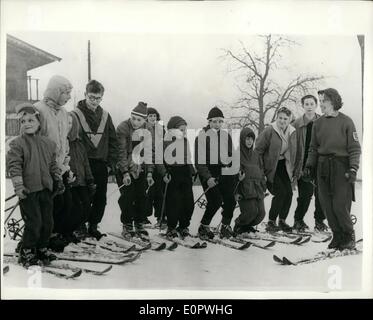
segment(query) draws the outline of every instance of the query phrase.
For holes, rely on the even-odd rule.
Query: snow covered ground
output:
[[[301,291],[328,292],[333,290],[330,286],[330,266],[337,266],[341,272],[341,290],[346,291],[360,290],[361,286],[362,264],[362,255],[342,257],[307,265],[293,266],[282,266],[275,263],[272,259],[273,254],[292,258],[303,257],[326,248],[327,243],[314,243],[310,242],[302,246],[276,244],[272,249],[267,250],[251,247],[244,251],[240,251],[209,243],[207,249],[193,250],[179,246],[174,252],[166,251],[156,252],[150,250],[142,254],[141,258],[133,263],[114,267],[109,273],[103,276],[96,276],[85,274],[74,280],[64,280],[48,274],[43,274],[42,281],[42,288],[77,289],[185,289],[204,290],[283,291],[303,290]],[[119,192],[115,192],[109,197],[104,218],[99,229],[105,232],[111,231],[116,232],[121,231],[120,212],[117,202]],[[3,289],[12,288],[27,288],[30,276],[25,269],[16,265],[11,265],[10,270],[3,278]],[[355,226],[357,239],[362,238],[362,211],[361,186],[359,182],[356,189],[357,202],[353,203],[352,212],[358,218]],[[196,206],[191,225],[191,232],[196,234],[203,210]],[[296,204],[296,194],[295,192],[288,220],[289,225],[293,223],[293,216]],[[310,209],[306,217],[306,223],[313,228],[313,200]],[[7,236],[4,240],[4,251],[9,250],[13,245]],[[215,226],[220,222],[221,214],[217,213],[211,225]],[[195,199],[201,194],[202,188],[197,185],[194,189]],[[9,196],[13,192],[9,181],[7,181],[6,195]],[[116,185],[109,184],[108,195],[115,190]],[[265,201],[267,212],[270,205],[271,195]],[[7,207],[16,200],[6,202]],[[235,210],[235,216],[239,215],[239,209]]]

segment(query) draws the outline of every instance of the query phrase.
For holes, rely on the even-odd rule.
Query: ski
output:
[[[238,250],[243,250],[249,248],[251,245],[251,243],[245,241],[241,242],[237,242],[232,240],[233,239],[226,239],[214,238],[212,239],[204,239],[202,240],[206,240],[209,242],[216,244],[222,245],[226,247]]]
[[[315,263],[315,262],[327,260],[339,257],[353,255],[361,254],[362,253],[362,249],[358,247],[360,242],[361,244],[363,240],[360,240],[356,242],[357,246],[355,249],[346,249],[342,251],[338,250],[328,250],[319,252],[314,255],[314,256],[306,258],[302,258],[295,260],[291,260],[287,257],[283,257],[282,259],[277,256],[273,256],[274,261],[283,265],[293,265],[293,266],[305,264]]]
[[[291,235],[298,236],[311,237],[311,241],[317,243],[321,243],[330,241],[332,239],[332,235],[330,232],[326,232],[304,231],[301,232],[294,230],[290,233],[287,234],[293,234]]]
[[[205,248],[205,246],[201,245],[201,243],[197,241],[193,241],[195,240],[190,241],[176,237],[172,238],[168,238],[165,233],[160,233],[159,236],[167,240],[172,241],[178,244],[187,248],[194,249],[198,249]]]
[[[175,250],[178,246],[179,245],[175,242],[171,240],[165,239],[167,238],[162,237],[157,234],[156,234],[152,236],[158,238],[159,238],[166,243],[167,246],[167,250],[171,251]]]
[[[135,250],[136,246],[137,245],[134,245],[124,248],[117,245],[113,242],[103,242],[95,240],[86,239],[81,241],[84,244],[90,245],[91,246],[98,247],[105,250],[116,253],[124,253],[122,254],[128,253],[131,251]]]
[[[161,242],[152,242],[149,238],[133,237],[124,238],[121,234],[117,233],[109,232],[109,235],[116,237],[135,244],[138,245],[143,248],[149,248],[155,251],[159,251],[163,250],[167,247],[166,246],[165,242],[159,243]]]
[[[83,271],[83,272],[95,275],[102,275],[108,272],[112,269],[112,265],[110,265],[101,270],[82,267],[62,262],[62,261],[55,260],[48,264],[43,266],[54,269],[69,270],[73,272],[79,272],[79,270]],[[18,264],[18,254],[14,253],[15,254],[7,254],[3,256],[6,257],[6,261],[10,263],[17,264]],[[61,262],[63,263],[58,263]]]
[[[9,272],[10,268],[9,265],[7,265],[3,267],[3,274],[7,274],[5,273]]]
[[[62,268],[65,272],[61,271],[57,271],[54,267],[48,266],[44,266],[34,265],[27,268],[25,269],[29,270],[33,270],[38,271],[45,273],[51,274],[59,278],[68,279],[73,279],[79,277],[82,273],[82,269],[78,268],[74,270],[71,270],[66,268]],[[16,254],[4,254],[4,260],[8,263],[10,263],[21,266],[18,262],[18,255]]]
[[[240,243],[248,242],[249,243],[254,247],[255,247],[266,250],[267,249],[271,248],[271,247],[275,246],[276,242],[275,241],[271,241],[267,243],[269,244],[263,245],[259,244],[257,241],[253,240],[243,239],[238,236],[237,237],[233,237],[229,240]]]
[[[297,238],[293,239],[286,238],[277,236],[270,234],[259,232],[255,233],[243,233],[241,234],[241,238],[245,239],[254,240],[264,240],[272,242],[273,241],[278,243],[287,244],[298,245],[302,245],[302,243],[301,242],[305,240],[302,236],[298,236]]]

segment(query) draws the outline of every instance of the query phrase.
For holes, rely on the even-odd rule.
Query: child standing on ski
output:
[[[222,161],[222,149],[227,150],[227,156],[231,157],[233,153],[233,147],[231,135],[220,129],[224,122],[224,117],[223,113],[218,107],[214,107],[209,111],[207,119],[208,124],[200,133],[195,142],[195,164],[203,189],[206,194],[207,202],[207,206],[198,229],[198,233],[201,238],[214,238],[214,234],[210,228],[210,224],[215,214],[221,206],[223,208],[222,215],[222,223],[220,233],[220,238],[228,238],[232,236],[233,232],[230,225],[236,203],[233,193],[235,188],[236,180],[236,175],[230,174],[224,175],[222,171],[224,167],[228,167],[228,164]]]
[[[91,199],[95,193],[96,187],[89,163],[88,157],[84,146],[79,135],[79,122],[75,113],[70,111],[69,116],[69,126],[70,130],[68,135],[70,154],[70,170],[75,174],[75,180],[72,182],[70,191],[72,199],[72,205],[69,217],[69,228],[68,232],[77,231],[78,238],[84,238],[88,235],[86,231],[87,229],[85,224],[88,222]]]
[[[164,164],[157,166],[160,174],[167,185],[166,201],[167,223],[167,237],[172,238],[180,236],[182,238],[190,236],[188,227],[189,227],[194,208],[193,188],[193,178],[196,173],[191,162],[191,155],[188,141],[186,137],[186,130],[187,124],[185,120],[178,116],[172,116],[167,125],[168,130],[164,139]]]
[[[142,163],[136,160],[137,155],[134,155],[134,150],[141,141],[138,139],[134,140],[136,133],[142,130],[148,131],[151,140],[151,135],[147,128],[146,117],[147,119],[147,104],[143,102],[139,102],[137,106],[132,110],[130,119],[121,122],[117,129],[117,135],[119,143],[119,160],[117,166],[117,183],[120,188],[121,195],[118,201],[121,211],[121,221],[123,225],[122,235],[126,238],[136,236],[148,236],[143,223],[146,217],[146,191],[150,186],[154,184],[153,175],[153,171],[154,165]]]
[[[236,199],[239,203],[241,214],[237,217],[233,231],[237,234],[248,232],[255,232],[254,226],[258,225],[265,218],[264,197],[266,186],[266,181],[264,173],[262,160],[258,153],[254,149],[255,133],[249,128],[247,127],[242,129],[240,136],[240,164],[239,183],[237,188]]]
[[[10,149],[7,155],[7,169],[10,175],[16,195],[19,197],[19,202],[21,214],[25,224],[19,256],[19,262],[25,267],[38,264],[41,262],[48,263],[57,257],[47,250],[48,243],[53,229],[53,203],[52,194],[53,190],[57,194],[63,193],[64,187],[61,178],[61,171],[56,162],[56,147],[55,143],[45,136],[40,135],[40,129],[41,125],[39,111],[28,102],[17,107],[17,112],[20,119],[20,135],[10,143]]]

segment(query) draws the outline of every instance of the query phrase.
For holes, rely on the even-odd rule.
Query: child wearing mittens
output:
[[[265,215],[264,201],[266,186],[266,181],[264,173],[262,161],[260,156],[254,149],[255,134],[250,128],[246,127],[242,129],[240,136],[240,164],[239,183],[237,188],[236,199],[238,201],[241,213],[235,221],[234,231],[238,236],[240,233],[251,232],[255,232],[254,226],[258,225],[264,219]]]

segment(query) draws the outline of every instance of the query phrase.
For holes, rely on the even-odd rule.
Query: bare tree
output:
[[[297,45],[297,43],[289,39],[279,36],[267,35],[259,37],[264,46],[264,51],[260,54],[250,50],[241,42],[241,50],[236,53],[230,50],[223,49],[224,53],[224,58],[228,60],[233,69],[229,71],[243,76],[243,84],[237,84],[237,88],[240,94],[240,98],[231,106],[232,110],[238,110],[239,114],[231,117],[230,127],[241,127],[246,125],[250,125],[258,130],[259,134],[262,131],[267,123],[274,121],[276,110],[282,106],[286,106],[290,103],[298,101],[300,95],[304,95],[316,86],[323,76],[317,75],[301,75],[290,81],[284,86],[275,81],[274,71],[279,68],[279,63],[281,59],[281,48]]]

